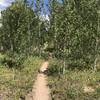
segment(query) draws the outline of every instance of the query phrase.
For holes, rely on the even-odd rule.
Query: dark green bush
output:
[[[49,58],[49,53],[47,52],[43,52],[41,55],[41,57],[45,59],[46,60],[50,59]]]
[[[60,75],[62,72],[62,62],[56,59],[52,59],[54,60],[50,61],[48,68],[48,75]]]
[[[21,68],[25,58],[26,58],[25,55],[21,54],[15,54],[7,53],[7,54],[2,56],[0,59],[1,64],[3,64],[8,67],[11,68],[15,67],[16,68]]]
[[[4,55],[0,53],[0,64],[2,64],[5,59],[7,56],[8,55]]]

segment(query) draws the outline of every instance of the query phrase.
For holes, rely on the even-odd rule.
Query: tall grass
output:
[[[94,72],[91,70],[84,69],[84,70],[75,69],[73,70],[66,69],[65,73],[63,74],[59,74],[56,70],[55,72],[55,67],[57,69],[58,66],[58,70],[59,69],[61,65],[59,60],[59,63],[57,60],[53,59],[53,61],[50,61],[49,67],[49,71],[47,72],[51,73],[49,75],[49,86],[51,90],[52,100],[100,100],[100,71]],[[91,87],[94,91],[85,92],[85,88],[89,88],[87,87]],[[51,68],[52,70],[53,68],[54,72],[51,72]],[[57,72],[56,73],[56,74],[53,73]],[[56,64],[56,67],[55,66]]]
[[[0,93],[2,100],[19,100],[20,96],[21,97],[25,98],[25,95],[28,94],[29,91],[31,91],[33,84],[35,80],[35,78],[39,68],[41,65],[43,61],[44,60],[42,60],[38,57],[31,57],[27,58],[23,63],[24,68],[23,66],[23,68],[19,70],[20,69],[16,69],[14,68],[10,69],[2,65],[0,65]]]

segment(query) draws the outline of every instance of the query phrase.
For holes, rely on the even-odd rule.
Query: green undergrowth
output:
[[[32,89],[33,84],[35,80],[38,70],[40,67],[43,61],[44,60],[42,60],[38,57],[28,57],[23,63],[23,67],[22,69],[10,68],[7,67],[1,64],[0,65],[0,98],[2,98],[2,100],[19,100],[20,96],[22,98],[25,98],[25,95],[29,93]]]
[[[72,70],[66,69],[64,73],[64,74],[57,73],[59,72],[59,70],[57,72],[56,70],[58,66],[58,70],[60,68],[61,64],[60,61],[58,61],[54,59],[52,60],[51,60],[49,64],[49,69],[48,67],[49,71],[48,70],[49,74],[49,86],[51,90],[51,92],[52,100],[100,100],[100,71],[94,72],[91,70],[85,70],[87,69],[81,70],[76,69]],[[86,87],[89,90],[87,91],[86,92]],[[53,71],[50,70],[52,69]]]

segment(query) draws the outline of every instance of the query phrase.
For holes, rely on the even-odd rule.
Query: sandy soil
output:
[[[33,90],[31,94],[28,95],[30,96],[27,96],[26,100],[51,100],[50,97],[50,91],[47,85],[48,84],[47,81],[47,76],[45,74],[41,73],[40,72],[37,76],[37,79],[33,87]],[[43,72],[47,69],[48,65],[48,62],[44,62],[40,69],[41,72]]]

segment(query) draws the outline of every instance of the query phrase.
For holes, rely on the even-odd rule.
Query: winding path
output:
[[[50,91],[48,86],[46,85],[48,84],[47,81],[47,76],[44,74],[42,73],[47,69],[48,65],[48,64],[47,60],[46,63],[45,61],[40,69],[40,72],[42,72],[37,75],[37,79],[33,87],[32,93],[30,97],[29,95],[26,99],[27,100],[51,100],[50,97]]]

